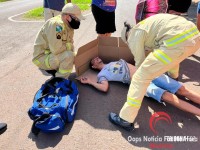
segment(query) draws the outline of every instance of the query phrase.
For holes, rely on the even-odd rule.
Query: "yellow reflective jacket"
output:
[[[136,67],[139,67],[144,60],[146,56],[145,55],[145,51],[152,51],[156,49],[162,48],[162,50],[169,49],[176,49],[177,47],[184,46],[189,46],[193,44],[191,41],[198,36],[199,36],[199,32],[197,28],[194,23],[191,22],[180,16],[168,14],[158,14],[153,16],[152,16],[140,22],[132,28],[130,32],[129,31],[128,43],[129,47],[131,50],[134,56],[136,64],[135,63]]]
[[[33,60],[36,59],[45,54],[52,53],[56,55],[63,52],[67,50],[69,50],[73,51],[74,47],[73,44],[73,40],[74,30],[62,22],[61,15],[59,15],[57,16],[52,18],[47,21],[43,26],[38,33],[35,41],[34,46]]]

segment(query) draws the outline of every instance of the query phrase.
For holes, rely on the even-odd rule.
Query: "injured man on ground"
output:
[[[148,87],[146,92],[146,96],[154,99],[160,103],[165,102],[169,103],[180,109],[184,111],[189,112],[195,115],[200,116],[200,109],[185,101],[177,97],[175,94],[186,97],[186,98],[195,103],[200,104],[200,95],[190,90],[183,85],[181,84],[177,81],[164,74],[163,74],[152,81]],[[107,92],[109,88],[109,81],[115,81],[122,82],[126,84],[130,84],[132,76],[136,71],[136,67],[133,65],[126,62],[125,60],[121,59],[119,61],[111,62],[107,64],[104,63],[101,58],[97,57],[96,57],[91,60],[90,64],[90,68],[95,70],[99,70],[99,72],[97,76],[97,82],[90,79],[89,77],[85,76],[80,77],[80,82],[84,84],[88,84],[103,92]]]

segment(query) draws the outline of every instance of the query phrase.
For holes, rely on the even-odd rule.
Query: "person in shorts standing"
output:
[[[65,4],[65,0],[44,0],[43,7],[44,5],[44,17],[45,21],[46,21],[51,18],[61,14],[62,8],[63,8]]]
[[[103,36],[110,37],[112,33],[116,31],[115,20],[115,14],[116,4],[116,0],[92,0],[92,13],[96,22],[96,31],[98,35],[99,36]]]

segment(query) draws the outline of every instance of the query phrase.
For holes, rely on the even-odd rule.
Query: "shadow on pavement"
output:
[[[30,132],[28,136],[28,138],[32,139],[33,142],[34,140],[38,149],[43,149],[51,147],[52,148],[56,147],[57,144],[61,141],[63,136],[66,135],[68,135],[73,125],[73,121],[72,123],[67,124],[65,130],[63,132],[57,133],[46,133],[40,132],[38,136],[36,136],[32,133]]]

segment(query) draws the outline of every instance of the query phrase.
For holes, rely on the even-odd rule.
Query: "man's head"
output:
[[[91,59],[90,64],[90,68],[93,70],[101,70],[103,68],[104,64],[102,60],[98,57],[94,57],[96,58]]]
[[[62,19],[64,23],[69,24],[71,28],[76,29],[78,29],[80,25],[80,21],[85,19],[81,13],[81,12],[80,8],[76,5],[71,3],[68,3],[63,7],[62,12]]]
[[[131,29],[132,28],[130,24],[126,22],[124,22],[124,27],[121,33],[121,37],[124,42],[127,43],[128,37],[128,33]]]

